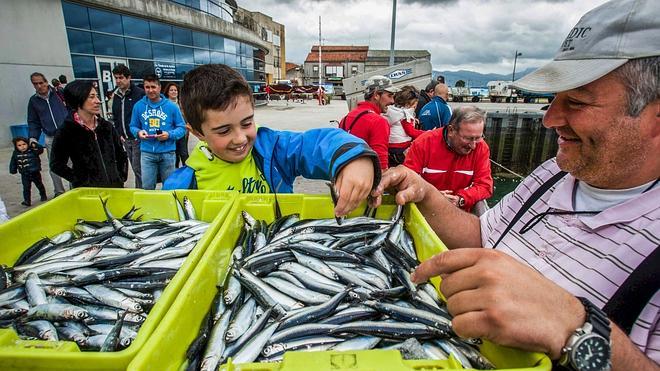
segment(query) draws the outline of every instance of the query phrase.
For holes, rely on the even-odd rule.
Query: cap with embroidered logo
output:
[[[583,86],[611,72],[632,59],[656,56],[660,55],[660,0],[613,0],[586,13],[569,33],[552,61],[535,71],[514,82],[515,87],[530,91],[541,92],[561,92]]]
[[[365,81],[364,86],[365,87],[364,91],[368,94],[377,91],[387,91],[391,93],[396,93],[400,91],[400,89],[394,86],[389,78],[381,75],[375,75],[370,77]]]

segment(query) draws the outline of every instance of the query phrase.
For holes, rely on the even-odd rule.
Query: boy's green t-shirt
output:
[[[186,161],[186,165],[194,169],[198,189],[203,190],[236,190],[242,193],[270,193],[270,188],[261,171],[258,167],[251,152],[244,160],[238,163],[233,163],[227,162],[212,154],[211,150],[204,141],[200,141],[190,155]]]

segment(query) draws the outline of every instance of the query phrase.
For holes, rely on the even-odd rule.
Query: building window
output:
[[[174,43],[178,44],[187,45],[192,45],[192,34],[191,30],[178,27],[173,27],[173,31]]]
[[[175,46],[174,48],[175,54],[175,58],[177,63],[194,63],[193,50],[192,48],[179,46]]]
[[[206,64],[210,63],[210,58],[209,51],[207,50],[198,49],[194,49],[194,60],[196,64]]]
[[[201,48],[208,49],[209,47],[209,35],[205,33],[201,32],[194,32],[192,33],[193,39],[193,46]]]
[[[153,40],[167,42],[172,43],[172,27],[163,23],[150,21],[149,24],[150,24],[151,38]]]
[[[211,63],[220,64],[225,64],[225,58],[224,53],[215,51],[211,51],[210,56],[210,61]]]
[[[123,15],[122,20],[124,35],[128,36],[141,38],[146,39],[150,39],[150,34],[149,23],[145,20],[137,18]]]
[[[94,53],[98,55],[115,56],[120,57],[124,57],[126,56],[124,44],[124,38],[117,36],[113,36],[95,33],[93,33],[93,37]]]
[[[90,8],[89,11],[89,16],[92,30],[122,35],[122,27],[121,16],[117,14]]]
[[[156,60],[173,62],[175,60],[174,55],[174,49],[173,45],[154,42],[152,43],[153,55],[154,59]]]
[[[224,47],[225,41],[223,37],[215,35],[210,35],[210,48],[215,50],[224,51]]]
[[[79,5],[66,2],[62,3],[65,22],[67,27],[72,27],[85,29],[89,29],[90,27],[87,8]]]
[[[152,61],[146,61],[130,59],[128,60],[131,72],[132,78],[137,79],[143,79],[147,75],[155,73],[154,64]]]
[[[319,69],[318,65],[314,65],[313,64],[312,69],[314,73],[318,73]]]
[[[125,39],[126,53],[127,57],[146,59],[151,59],[153,58],[151,46],[150,42],[142,40],[130,39]]]
[[[343,78],[344,76],[343,70],[343,66],[326,66],[325,71],[326,76],[329,77],[339,77]]]
[[[94,57],[80,56],[72,56],[72,65],[75,77],[78,78],[97,78],[96,66],[95,62]]]
[[[67,29],[67,35],[70,47],[70,51],[73,53],[93,54],[93,47],[91,33],[86,31],[82,31]]]

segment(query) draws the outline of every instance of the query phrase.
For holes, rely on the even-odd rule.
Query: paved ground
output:
[[[336,127],[330,120],[340,120],[347,112],[347,106],[345,101],[333,100],[330,105],[320,106],[314,101],[308,101],[304,103],[273,100],[268,106],[257,107],[255,112],[256,122],[261,125],[281,130],[303,131],[311,128]],[[0,173],[0,195],[6,206],[9,216],[13,217],[29,209],[19,204],[22,200],[22,189],[20,175],[12,175],[8,173],[9,163],[13,148],[0,148],[0,157]],[[478,106],[490,112],[498,111],[502,112],[515,109],[519,112],[530,111],[538,112],[544,104],[517,104],[491,103],[477,103]],[[298,178],[294,185],[294,192],[299,193],[327,193],[327,187],[320,181]],[[53,197],[53,186],[47,168],[47,158],[45,153],[42,157],[42,175],[49,198]],[[37,189],[33,187],[33,207],[40,205]],[[130,170],[126,186],[134,186],[134,180]],[[192,148],[197,140],[192,136],[188,146]],[[469,105],[473,103],[450,103],[451,106]]]

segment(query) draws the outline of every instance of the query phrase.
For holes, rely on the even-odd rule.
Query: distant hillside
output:
[[[464,70],[454,71],[437,71],[433,70],[433,78],[435,79],[437,75],[441,75],[445,77],[445,81],[450,86],[455,86],[456,81],[464,80],[469,87],[486,87],[487,82],[495,80],[511,80],[512,76],[511,73],[506,75],[490,73],[492,74],[484,74],[476,72]],[[529,68],[522,71],[516,71],[516,80],[534,71],[537,68]]]

